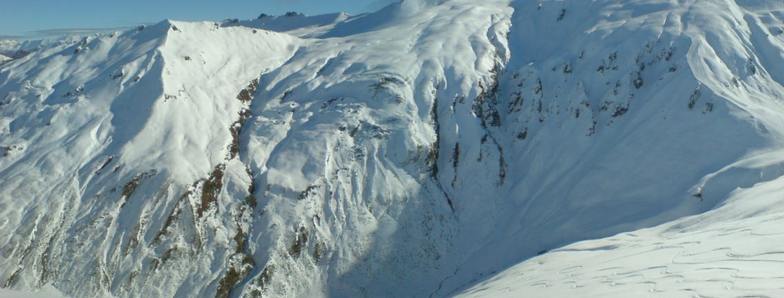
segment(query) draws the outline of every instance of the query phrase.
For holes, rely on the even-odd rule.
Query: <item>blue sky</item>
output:
[[[354,14],[376,9],[395,0],[0,0],[0,36],[18,36],[42,34],[42,30],[58,29],[109,28],[130,26],[159,21],[164,19],[189,20],[219,20],[229,18],[237,18],[244,19],[253,18],[263,12],[269,14],[281,14],[287,11],[299,11],[310,15],[324,13],[344,11]]]

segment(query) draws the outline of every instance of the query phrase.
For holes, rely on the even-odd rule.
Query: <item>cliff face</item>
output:
[[[757,216],[735,189],[775,182],[781,174],[782,111],[784,31],[782,5],[768,1],[723,2],[616,1],[452,1],[426,2],[405,1],[371,14],[351,16],[292,17],[220,24],[172,22],[69,42],[53,43],[0,66],[0,215],[0,230],[9,237],[0,240],[0,287],[35,288],[50,284],[73,296],[445,296],[499,270],[570,243],[670,222],[669,230],[701,229],[696,220],[672,221],[696,214],[713,223]]]

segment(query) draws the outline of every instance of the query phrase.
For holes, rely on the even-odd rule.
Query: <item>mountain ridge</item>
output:
[[[132,30],[49,44],[0,66],[0,163],[1,230],[12,236],[0,244],[0,286],[30,289],[50,284],[69,295],[254,297],[259,296],[452,296],[501,268],[505,277],[590,243],[624,241],[632,234],[646,234],[656,243],[658,227],[702,230],[690,221],[740,222],[755,215],[735,189],[774,188],[782,173],[781,122],[782,69],[777,68],[784,42],[780,33],[784,7],[770,1],[675,2],[671,1],[485,1],[450,0],[427,3],[404,1],[370,14],[353,17],[338,15],[327,22],[300,20],[276,34],[256,22],[164,22]],[[522,293],[532,291],[528,283],[511,284]],[[594,285],[597,295],[610,295]]]

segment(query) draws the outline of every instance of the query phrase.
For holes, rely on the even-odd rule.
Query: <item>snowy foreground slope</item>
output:
[[[697,216],[653,228],[630,232],[607,238],[582,242],[557,249],[512,267],[468,289],[453,293],[460,297],[727,297],[784,297],[784,251],[780,248],[784,240],[784,231],[781,194],[784,190],[784,181],[778,179],[752,188],[736,191],[727,205],[703,216]]]
[[[44,287],[33,291],[17,290],[5,289],[0,289],[0,298],[62,298],[66,296],[50,285]]]
[[[220,24],[169,21],[124,32],[35,44],[0,67],[0,233],[8,236],[0,239],[0,287],[21,290],[50,286],[75,297],[196,296],[238,297],[387,296],[627,296],[631,293],[671,296],[782,295],[784,256],[776,244],[783,240],[784,212],[779,196],[784,180],[784,5],[778,1],[607,1],[405,1],[372,14],[277,17]]]

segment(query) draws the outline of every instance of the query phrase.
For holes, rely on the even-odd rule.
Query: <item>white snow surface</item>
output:
[[[779,195],[784,187],[784,3],[772,0],[486,1],[452,0],[404,1],[370,14],[281,17],[219,24],[169,21],[129,31],[22,45],[23,52],[0,66],[0,234],[0,288],[31,290],[49,285],[72,297],[195,297],[290,297],[595,296],[780,296],[784,216]]]
[[[51,286],[45,286],[35,291],[25,291],[4,289],[0,289],[0,298],[65,298],[67,297],[55,288]]]
[[[312,16],[297,15],[293,16],[265,16],[254,20],[246,21],[239,21],[235,23],[230,23],[226,25],[236,25],[264,29],[278,32],[282,32],[304,38],[318,38],[323,36],[333,30],[337,25],[362,16],[353,17],[345,13],[328,14]]]
[[[703,215],[688,218],[653,228],[634,231],[603,239],[585,241],[559,248],[514,266],[456,294],[458,297],[587,297],[784,297],[784,273],[782,269],[784,253],[781,249],[784,233],[781,193],[784,189],[784,180],[780,178],[751,188],[735,191],[725,206]]]
[[[11,60],[11,56],[13,56],[16,52],[19,46],[18,42],[14,40],[4,40],[0,39],[0,64],[4,63]]]
[[[19,46],[19,42],[15,40],[9,39],[0,39],[0,54],[7,54],[12,52],[16,50]]]

